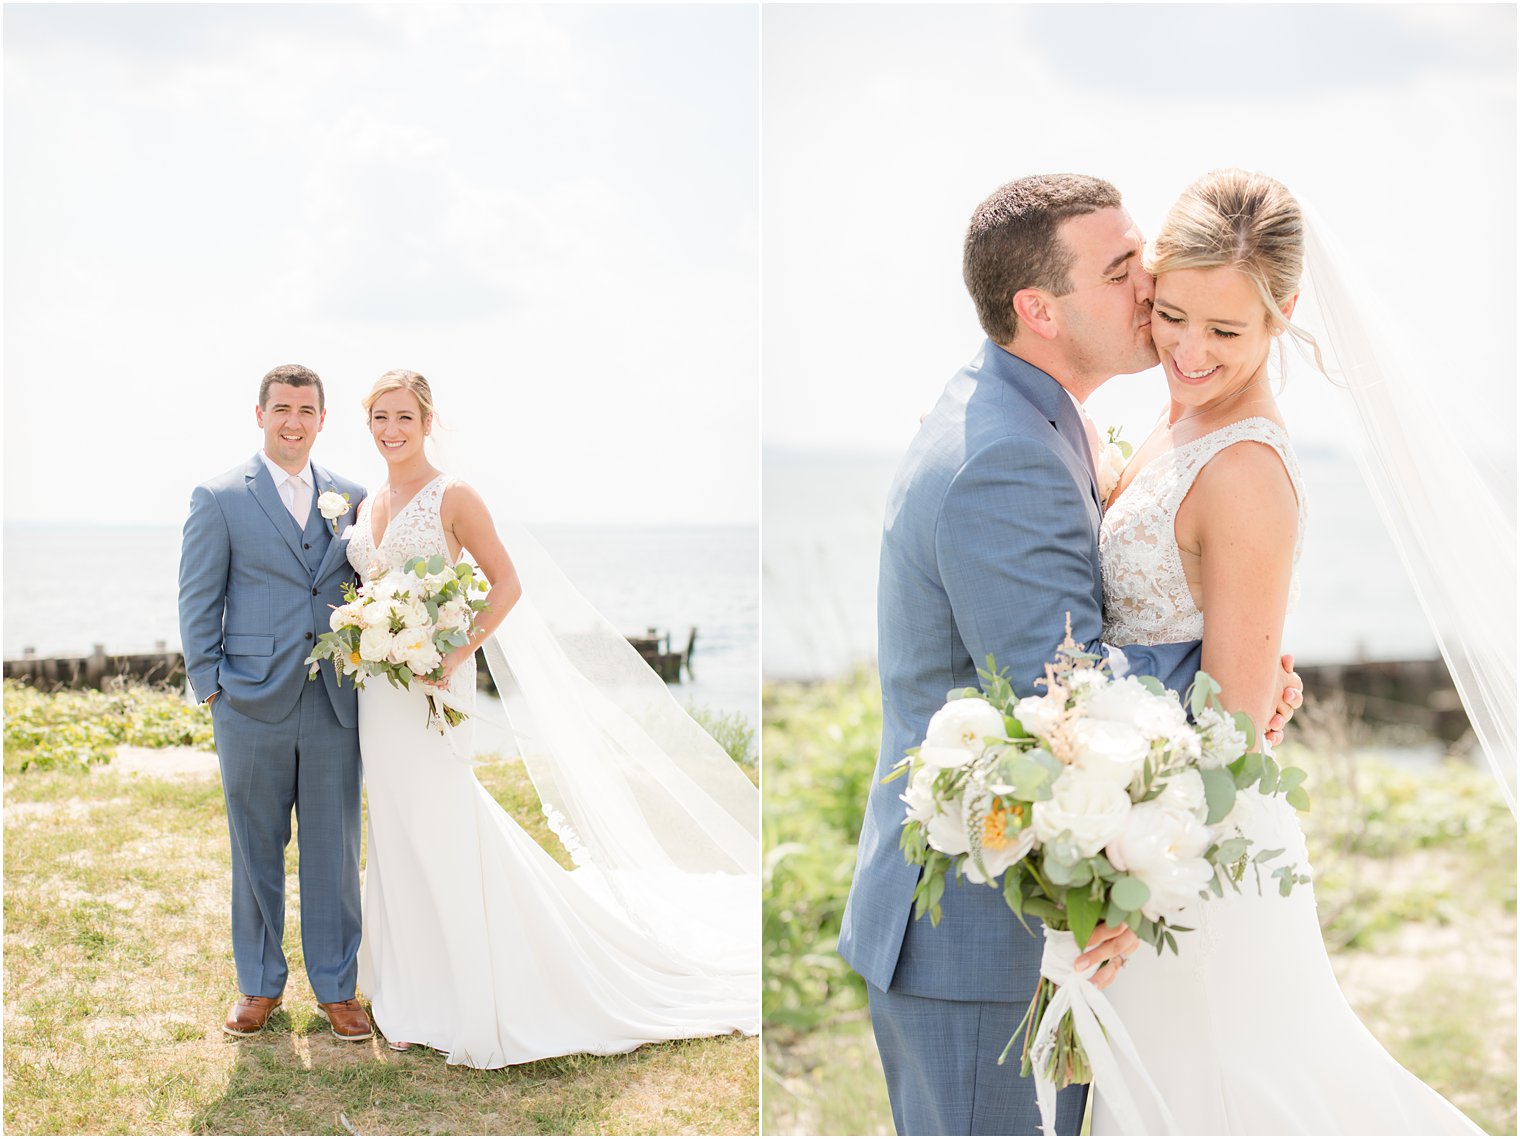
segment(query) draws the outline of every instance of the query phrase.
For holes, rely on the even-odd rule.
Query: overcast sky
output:
[[[1212,168],[1238,166],[1270,172],[1324,215],[1377,293],[1371,300],[1408,340],[1411,359],[1470,439],[1513,473],[1516,370],[1515,5],[1106,5],[767,6],[763,30],[764,432],[767,447],[900,453],[948,377],[975,353],[983,339],[960,276],[961,242],[970,213],[997,185],[1029,173],[1075,170],[1111,179],[1148,237],[1183,187]],[[1334,443],[1351,426],[1347,401],[1321,378],[1301,368],[1291,375],[1284,408],[1299,443]],[[1156,372],[1111,381],[1088,403],[1099,423],[1121,423],[1132,442],[1143,438],[1164,400],[1164,381]]]
[[[384,370],[407,366],[430,377],[444,419],[489,451],[488,495],[499,512],[543,523],[752,523],[758,518],[758,15],[755,7],[613,6],[6,5],[4,16],[5,518],[177,524],[194,483],[246,460],[262,442],[253,415],[258,379],[277,363],[303,362],[325,378],[330,412],[313,457],[373,488],[384,476],[357,402]]]

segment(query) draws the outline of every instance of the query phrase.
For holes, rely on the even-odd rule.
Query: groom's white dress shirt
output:
[[[1087,413],[1083,404],[1073,395],[1068,390],[1067,394],[1081,418],[1091,451],[1095,470],[1101,470],[1102,442],[1096,426]]]
[[[299,527],[304,529],[310,513],[314,491],[314,480],[309,460],[302,472],[295,475],[290,474],[280,467],[262,450],[259,455],[268,469],[282,500]]]

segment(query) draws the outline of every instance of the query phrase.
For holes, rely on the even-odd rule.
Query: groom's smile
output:
[[[325,411],[313,385],[297,386],[276,382],[269,386],[265,406],[256,408],[256,418],[265,435],[264,452],[278,465],[292,474],[304,471],[313,444],[325,421]]]

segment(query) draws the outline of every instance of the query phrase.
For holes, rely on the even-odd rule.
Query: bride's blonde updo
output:
[[[406,390],[412,393],[418,402],[425,426],[434,419],[434,404],[429,382],[420,374],[411,370],[397,369],[386,373],[379,378],[361,404],[368,414],[380,397],[391,391]]]
[[[1304,266],[1304,218],[1298,202],[1282,183],[1266,175],[1233,168],[1211,172],[1189,186],[1169,211],[1146,257],[1146,268],[1153,276],[1184,269],[1231,268],[1250,279],[1262,300],[1269,324],[1277,331],[1286,331],[1312,350],[1318,363],[1319,349],[1310,333],[1292,324],[1280,310],[1298,293]]]

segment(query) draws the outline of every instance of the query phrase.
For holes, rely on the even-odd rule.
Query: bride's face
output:
[[[1235,269],[1223,268],[1174,270],[1157,276],[1151,331],[1174,403],[1199,408],[1236,392],[1263,372],[1273,335],[1262,301],[1250,279]]]
[[[427,428],[416,395],[405,389],[398,389],[381,395],[370,408],[369,426],[378,451],[389,462],[405,460],[422,454]]]

